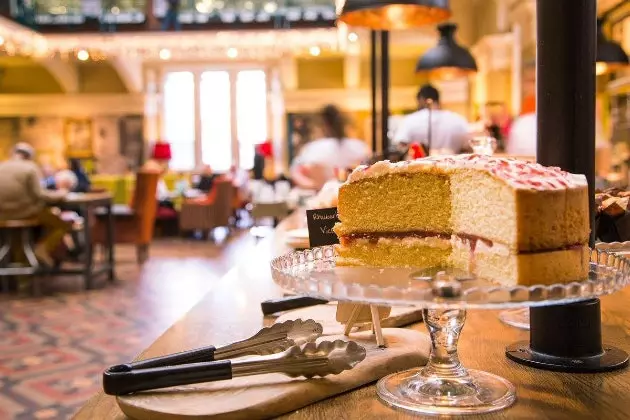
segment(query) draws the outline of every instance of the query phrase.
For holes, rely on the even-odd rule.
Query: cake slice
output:
[[[476,155],[456,155],[425,158],[408,162],[390,163],[386,161],[357,168],[340,190],[338,208],[340,223],[334,228],[341,241],[337,249],[339,264],[408,267],[426,267],[450,265],[467,270],[487,279],[507,284],[549,284],[582,280],[587,277],[589,258],[588,240],[589,234],[588,197],[586,178],[559,170],[517,160]]]

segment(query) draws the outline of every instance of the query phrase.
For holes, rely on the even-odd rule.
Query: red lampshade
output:
[[[151,158],[155,160],[162,160],[166,161],[171,160],[172,156],[171,145],[165,142],[156,142],[153,147]]]
[[[266,142],[258,145],[258,150],[259,154],[260,154],[267,158],[273,156],[273,147],[271,141]]]
[[[412,160],[415,159],[421,158],[426,156],[426,154],[423,146],[417,143],[413,143],[412,145],[411,143],[408,153],[408,159]]]

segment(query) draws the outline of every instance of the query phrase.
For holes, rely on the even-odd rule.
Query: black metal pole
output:
[[[390,76],[389,37],[389,31],[381,31],[381,54],[380,58],[381,70],[380,74],[381,78],[380,89],[381,87],[381,140],[383,154],[386,154],[389,148],[388,126],[389,112],[389,98]]]
[[[583,174],[587,177],[589,186],[591,226],[594,227],[595,141],[595,73],[596,41],[596,0],[537,0],[537,72],[536,76],[537,90],[537,161],[546,166],[557,166],[569,172]],[[591,229],[591,247],[594,243],[594,229]]]
[[[377,129],[378,125],[377,124],[378,113],[377,106],[377,77],[378,73],[377,62],[377,32],[373,30],[370,33],[370,63],[371,85],[371,109],[372,117],[371,121],[372,133],[372,151],[377,152],[377,140],[378,136]]]
[[[567,171],[586,175],[589,187],[591,234],[590,243],[594,246],[595,111],[596,4],[596,0],[536,0],[537,12],[537,162],[547,166],[557,166]],[[530,340],[509,345],[505,356],[519,363],[543,369],[570,372],[598,372],[622,368],[628,365],[628,353],[609,345],[602,345],[600,303],[598,298],[570,304],[530,308]]]

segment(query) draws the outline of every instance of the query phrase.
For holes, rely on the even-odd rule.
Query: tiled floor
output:
[[[170,325],[189,310],[255,243],[247,233],[237,233],[221,244],[191,240],[162,240],[152,244],[150,260],[142,267],[135,265],[134,248],[125,246],[117,246],[117,276],[119,281],[113,285],[102,282],[96,290],[85,292],[79,278],[59,278],[46,285],[47,295],[40,298],[25,296],[0,296],[0,420],[19,419],[68,419],[91,395],[100,389],[100,374],[105,367],[130,360],[157,338]]]

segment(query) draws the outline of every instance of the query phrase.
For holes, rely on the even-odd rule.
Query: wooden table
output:
[[[106,274],[110,282],[115,281],[114,225],[113,221],[112,204],[113,202],[111,194],[104,192],[94,192],[92,193],[70,193],[58,206],[63,209],[67,209],[78,210],[85,219],[83,225],[83,232],[86,246],[85,255],[82,259],[79,267],[65,268],[61,268],[53,271],[52,275],[83,275],[87,290],[93,288],[93,280],[95,276]],[[106,239],[105,248],[106,254],[105,261],[98,264],[94,262],[94,245],[92,239],[89,217],[90,213],[95,213],[97,208],[103,210],[102,214],[106,217]]]
[[[605,419],[630,419],[630,371],[626,370],[601,374],[565,374],[532,369],[510,361],[504,356],[505,347],[515,341],[528,339],[528,332],[503,325],[498,318],[498,311],[475,310],[469,312],[459,345],[461,359],[467,368],[479,369],[500,375],[513,383],[517,390],[517,402],[510,408],[493,414],[468,417],[483,419]],[[257,251],[243,256],[243,263],[230,271],[213,290],[200,301],[186,316],[176,323],[142,353],[141,358],[152,357],[205,345],[226,343],[247,337],[269,321],[262,317],[259,301],[282,296],[282,292],[271,280],[268,266],[270,255],[282,251],[282,233],[296,225],[300,215],[294,215],[280,224],[274,239],[261,242]],[[375,386],[371,385],[304,408],[282,417],[288,419],[367,419],[419,418],[386,407],[377,400]],[[606,342],[630,351],[630,288],[615,295],[602,298],[603,335]],[[74,419],[126,420],[114,398],[98,393],[80,411]],[[421,323],[410,327],[424,332],[425,326]]]

